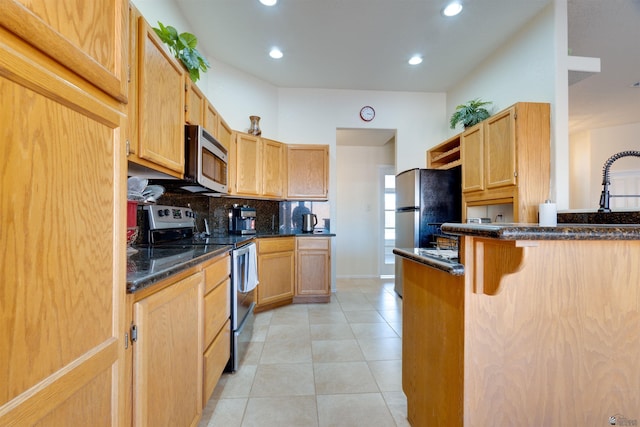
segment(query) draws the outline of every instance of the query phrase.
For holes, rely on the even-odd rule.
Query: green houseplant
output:
[[[172,54],[181,61],[188,71],[192,81],[195,82],[200,78],[200,71],[205,72],[210,68],[210,64],[199,52],[196,48],[198,40],[196,36],[188,32],[184,32],[179,34],[175,28],[171,26],[165,26],[158,20],[159,28],[153,28],[155,32],[160,38],[169,48]]]
[[[479,97],[464,104],[458,105],[455,112],[450,119],[450,125],[451,129],[454,129],[458,123],[462,123],[465,128],[472,126],[484,120],[490,116],[490,113],[483,107],[491,104],[493,102],[487,101],[482,101]]]

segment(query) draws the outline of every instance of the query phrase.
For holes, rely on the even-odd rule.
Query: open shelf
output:
[[[427,151],[427,169],[449,169],[461,164],[460,141],[460,135],[457,135],[432,148]]]

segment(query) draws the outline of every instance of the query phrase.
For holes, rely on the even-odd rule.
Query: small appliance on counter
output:
[[[229,213],[229,233],[241,235],[248,234],[256,234],[256,209],[245,205],[234,204]]]
[[[302,217],[303,220],[302,231],[310,233],[314,231],[314,229],[318,222],[317,217],[315,214],[309,213],[307,214],[303,214]]]

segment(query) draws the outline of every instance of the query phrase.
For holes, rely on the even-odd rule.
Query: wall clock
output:
[[[373,120],[375,116],[375,110],[370,106],[364,106],[360,111],[360,115],[361,119],[368,122]]]

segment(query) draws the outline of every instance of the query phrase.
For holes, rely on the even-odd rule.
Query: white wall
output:
[[[599,197],[602,190],[602,171],[605,161],[616,153],[629,150],[640,150],[640,123],[632,124],[614,127],[595,129],[571,135],[571,159],[572,163],[571,172],[571,209],[587,209],[594,210],[598,208]],[[640,157],[626,157],[615,161],[609,171],[615,172],[624,171],[640,171]],[[611,194],[624,194],[612,185],[610,189]]]
[[[336,201],[337,213],[336,227],[332,227],[337,235],[334,239],[336,244],[336,276],[353,278],[360,277],[376,277],[380,272],[380,254],[381,248],[380,235],[382,216],[380,210],[381,203],[379,180],[380,165],[394,165],[394,143],[389,143],[379,147],[351,146],[337,146],[336,176],[338,184]]]
[[[557,200],[559,205],[568,204],[568,189],[562,191],[567,194],[555,194],[554,188],[566,188],[566,185],[555,185],[559,175],[562,175],[561,180],[566,181],[563,177],[568,169],[568,159],[558,147],[569,142],[558,142],[554,136],[556,93],[556,36],[557,32],[554,8],[554,4],[550,4],[535,18],[522,28],[520,32],[510,37],[506,44],[489,57],[453,89],[447,93],[447,118],[451,116],[455,110],[455,106],[476,98],[493,102],[493,114],[517,102],[525,101],[532,102],[546,102],[551,104],[551,123],[552,129],[551,148],[552,166],[551,177],[552,199]],[[450,136],[463,130],[459,128],[449,131]],[[554,165],[558,165],[562,172],[558,172]]]

